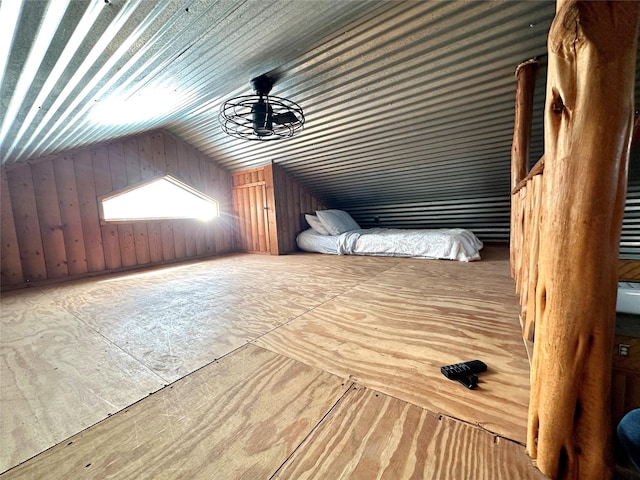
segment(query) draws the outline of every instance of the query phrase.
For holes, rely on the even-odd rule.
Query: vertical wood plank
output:
[[[82,220],[74,159],[72,155],[66,154],[55,158],[53,162],[59,200],[61,218],[63,226],[64,240],[69,273],[73,275],[79,275],[88,271],[87,257]]]
[[[43,252],[42,240],[40,230],[31,170],[29,165],[22,165],[16,168],[7,171],[7,176],[19,249],[24,278],[27,282],[47,279],[46,268]]]
[[[128,185],[127,170],[127,161],[125,157],[125,142],[113,142],[108,145],[108,153],[111,175],[112,187],[115,192],[122,189]],[[137,265],[135,246],[133,225],[129,224],[118,224],[117,227],[121,253],[122,265],[126,267]]]
[[[150,257],[152,262],[158,262],[164,260],[170,260],[175,258],[175,247],[171,222],[164,222],[152,221],[147,224],[150,241]],[[165,150],[164,137],[162,132],[158,131],[150,135],[151,141],[151,154],[155,175],[165,174],[167,170],[167,163]]]
[[[217,251],[216,244],[216,235],[217,231],[216,227],[217,219],[209,219],[205,224],[206,254],[211,256],[215,255]]]
[[[190,185],[199,190],[202,190],[202,183],[201,174],[199,166],[199,153],[194,149],[189,148],[188,153],[188,162],[190,177]]]
[[[106,145],[100,145],[91,149],[93,162],[94,178],[97,197],[110,193],[112,191],[111,176],[108,154],[108,150]],[[120,268],[122,264],[120,250],[118,230],[116,225],[111,224],[101,226],[102,237],[105,259],[105,268],[112,269]]]
[[[163,137],[164,145],[165,158],[166,164],[166,169],[167,173],[180,179],[180,169],[178,160],[177,149],[177,143],[175,138],[171,135],[165,132],[164,133]]]
[[[153,177],[156,173],[153,162],[151,137],[149,134],[145,134],[138,137],[137,141],[138,145],[138,155],[140,166],[141,176],[142,180]]]
[[[294,234],[295,228],[295,219],[297,215],[296,208],[296,189],[292,180],[287,175],[286,179],[287,191],[287,221],[283,230],[283,238],[281,239],[286,252],[291,250],[290,244],[291,238]]]
[[[150,256],[147,225],[143,222],[138,222],[133,225],[134,237],[134,241],[136,252],[136,257],[138,265],[143,265],[151,263]]]
[[[269,248],[270,255],[279,255],[279,244],[277,236],[277,223],[278,217],[276,209],[276,201],[274,179],[274,167],[272,163],[264,167],[265,185],[265,198],[267,210],[267,224]]]
[[[144,145],[139,145],[138,141],[140,137],[131,137],[124,140],[124,150],[127,178],[127,183],[130,185],[136,184],[142,181],[143,175],[140,158],[140,148],[144,149]],[[138,222],[131,225],[132,231],[126,233],[132,235],[133,244],[135,252],[136,265],[144,265],[150,262],[149,248],[147,238],[148,233],[146,224],[143,222]],[[150,175],[148,166],[145,170],[145,175]]]
[[[243,236],[242,240],[243,250],[246,251],[250,251],[251,247],[251,215],[249,193],[248,188],[244,188],[240,190],[241,198],[240,207],[242,215],[241,219]]]
[[[0,239],[1,243],[0,254],[0,279],[2,286],[21,284],[24,280],[20,258],[20,254],[14,219],[13,211],[6,170],[2,169],[0,192]]]
[[[195,219],[192,221],[194,228],[196,243],[196,252],[198,256],[202,256],[207,253],[206,230],[206,225],[200,220]]]
[[[166,173],[167,168],[167,164],[165,152],[164,140],[162,132],[158,131],[150,134],[151,152],[151,157],[153,168],[155,175],[161,175]]]
[[[185,247],[187,256],[190,257],[197,255],[195,220],[190,220],[185,220],[184,225]]]
[[[198,153],[198,164],[200,173],[201,183],[200,191],[205,194],[213,198],[213,184],[211,181],[210,163],[205,155],[199,152]],[[215,251],[215,232],[212,226],[213,220],[208,220],[202,224],[204,243],[203,255],[212,255]]]
[[[239,191],[235,189],[232,192],[232,211],[233,215],[232,216],[234,224],[236,227],[234,230],[234,236],[236,243],[237,248],[241,251],[239,241],[238,243],[239,238],[240,224],[239,225],[240,220],[239,203]],[[235,177],[232,177],[234,183],[235,181]]]
[[[287,226],[289,222],[287,188],[286,176],[282,168],[274,164],[275,182],[276,206],[278,213],[278,220],[277,233],[279,248],[281,254],[286,252],[286,246],[285,241]]]
[[[95,272],[105,270],[105,260],[99,216],[91,150],[83,149],[75,152],[72,155],[76,177],[78,204],[80,214],[87,264],[87,268],[89,272]]]
[[[162,232],[161,222],[155,221],[147,222],[148,239],[149,245],[149,258],[151,263],[160,263],[163,259],[163,255]]]
[[[190,158],[192,173],[192,178],[194,182],[193,186],[198,190],[206,194],[210,193],[207,185],[208,173],[204,174],[208,169],[205,170],[206,165],[201,153],[194,149],[190,149]],[[196,251],[198,256],[203,256],[207,254],[207,237],[208,231],[207,224],[200,220],[194,220],[193,223],[195,229],[196,241]]]
[[[188,184],[192,185],[191,173],[189,165],[189,150],[187,146],[182,142],[177,142],[176,146],[179,171],[179,176],[181,180]]]
[[[230,175],[225,175],[222,179],[224,187],[224,200],[221,204],[222,213],[224,222],[222,224],[224,228],[225,251],[233,251],[236,247],[234,240],[235,231],[237,228],[237,224],[232,220],[233,216],[231,202],[232,189],[231,185],[232,179]]]
[[[175,258],[179,259],[182,258],[186,258],[187,256],[185,237],[185,220],[172,220],[173,228]]]
[[[265,213],[264,209],[265,203],[264,197],[265,195],[265,189],[264,185],[260,185],[253,187],[255,191],[255,202],[257,226],[257,243],[258,251],[263,252],[267,252],[266,243]]]
[[[260,252],[258,225],[258,210],[259,206],[256,199],[256,192],[258,187],[254,186],[248,188],[249,192],[250,223],[250,247],[251,251]]]
[[[63,222],[61,218],[53,162],[50,157],[39,161],[31,167],[34,185],[34,190],[38,214],[38,219],[43,245],[43,250],[47,274],[47,278],[59,278],[69,275],[63,229]]]
[[[162,252],[161,239],[161,233],[159,225],[155,222],[138,222],[134,225],[136,252],[139,264],[143,264],[152,263],[158,261],[162,258]],[[138,137],[138,156],[140,164],[141,178],[142,181],[154,177],[156,173],[153,163],[151,135],[145,134]]]
[[[165,261],[175,259],[176,257],[176,250],[174,236],[173,225],[173,221],[161,221],[160,224],[161,232],[162,256]]]
[[[180,141],[177,144],[177,156],[180,175],[180,179],[189,185],[193,185],[193,181],[191,177],[190,158],[190,149],[187,145]],[[183,223],[185,249],[186,255],[190,257],[196,255],[196,235],[193,221],[187,221]]]
[[[184,222],[177,222],[171,221],[168,228],[164,224],[162,228],[163,234],[162,242],[165,259],[178,258],[183,258],[186,254],[185,250],[184,229]],[[169,133],[163,132],[164,149],[167,173],[181,180],[180,168],[177,151],[178,145],[178,141]],[[168,242],[173,242],[173,245],[169,245]]]
[[[139,151],[137,137],[129,137],[123,141],[123,146],[126,169],[126,176],[128,185],[132,185],[138,183],[142,179],[141,173],[139,155]]]
[[[213,163],[209,162],[207,164],[208,174],[209,195],[218,202],[220,217],[213,220],[210,224],[209,235],[210,237],[207,244],[209,250],[213,255],[224,249],[224,240],[222,224],[222,214],[223,200],[220,193],[220,181],[221,171]]]
[[[248,251],[255,251],[253,245],[253,237],[254,239],[253,229],[255,225],[255,212],[252,207],[251,194],[251,188],[250,187],[242,189],[243,197],[243,206],[245,213],[244,221],[245,223],[245,244]],[[250,182],[250,174],[247,181]]]

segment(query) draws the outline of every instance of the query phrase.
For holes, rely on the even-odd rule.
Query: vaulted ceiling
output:
[[[451,197],[491,196],[508,192],[508,163],[513,122],[514,70],[519,62],[535,56],[546,57],[546,36],[554,11],[554,2],[478,2],[339,0],[218,0],[99,0],[13,0],[0,3],[0,61],[2,113],[0,131],[0,149],[3,165],[160,127],[168,129],[231,170],[242,170],[273,162],[279,163],[317,194],[333,204],[410,202]],[[307,116],[306,128],[297,138],[278,142],[252,142],[233,139],[220,132],[217,116],[221,102],[233,96],[251,93],[250,79],[267,72],[278,78],[272,93],[298,102]]]
[[[376,211],[403,212],[397,224],[410,224],[412,205],[437,204],[440,218],[447,204],[455,211],[450,220],[482,218],[483,225],[467,225],[508,234],[509,182],[516,65],[535,56],[543,63],[537,87],[532,162],[541,156],[547,33],[556,9],[553,1],[211,0],[3,0],[0,4],[0,153],[3,165],[162,127],[188,142],[231,171],[248,169],[275,161],[327,204],[351,210],[366,220]],[[233,96],[253,94],[249,80],[266,72],[278,80],[271,93],[300,103],[307,119],[303,133],[291,139],[274,142],[239,141],[222,133],[217,119],[221,102]],[[422,214],[420,226],[430,220]],[[473,213],[464,210],[473,203]]]

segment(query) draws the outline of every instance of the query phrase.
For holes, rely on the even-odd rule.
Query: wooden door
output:
[[[234,214],[236,219],[237,227],[235,231],[238,250],[253,253],[270,253],[269,224],[266,188],[263,169],[257,169],[246,172],[241,172],[233,175],[234,183],[232,191]]]

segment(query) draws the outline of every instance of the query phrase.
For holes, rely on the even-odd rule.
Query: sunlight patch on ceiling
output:
[[[181,102],[180,96],[175,90],[165,89],[152,89],[142,91],[127,97],[107,97],[103,100],[97,101],[89,113],[89,118],[92,123],[99,126],[120,126],[133,125],[163,118],[179,109]]]

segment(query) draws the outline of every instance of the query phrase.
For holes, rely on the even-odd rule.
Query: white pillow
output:
[[[309,214],[305,214],[305,218],[310,227],[316,232],[322,235],[330,235],[328,230],[327,230],[319,219],[319,218],[314,215]]]
[[[319,219],[330,235],[338,235],[350,231],[360,229],[360,227],[347,212],[339,210],[324,210],[320,211],[316,211],[316,214]]]

